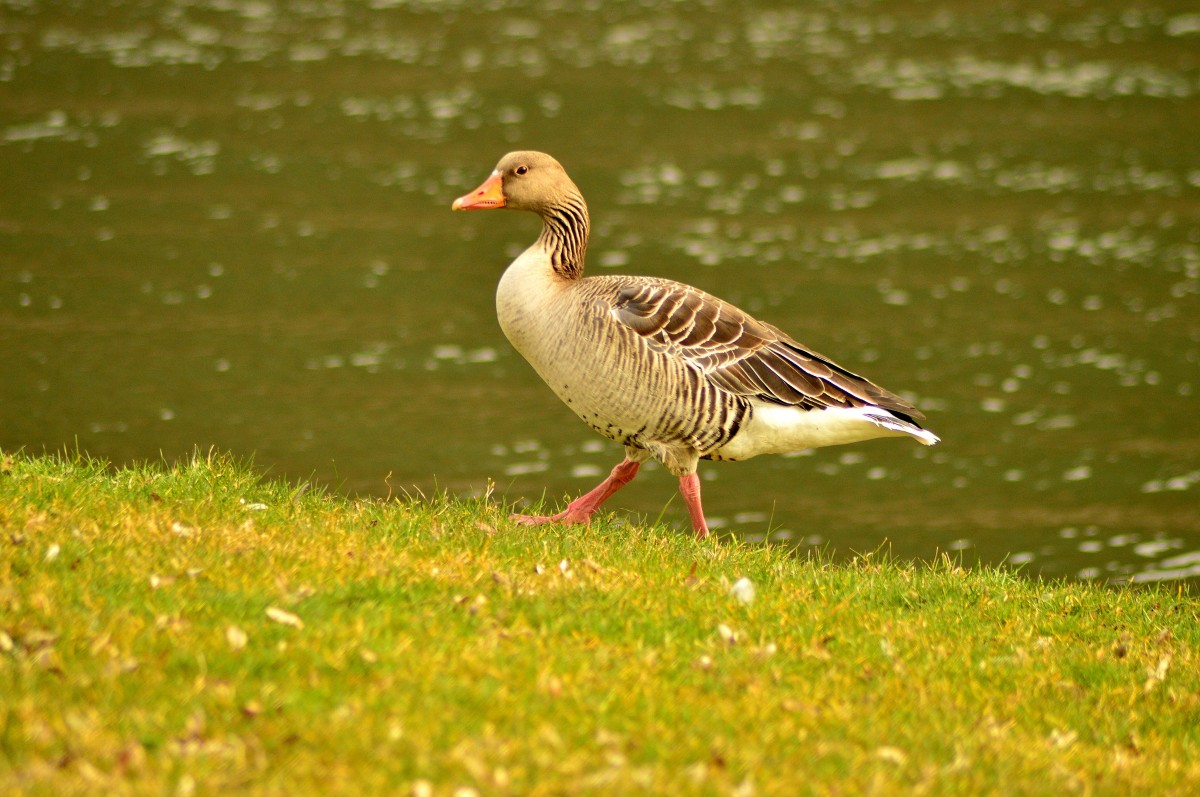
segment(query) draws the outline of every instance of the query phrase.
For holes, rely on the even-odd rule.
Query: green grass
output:
[[[1193,794],[1200,790],[1200,630],[1195,599],[1183,591],[1037,582],[1008,571],[893,562],[880,555],[836,565],[769,547],[703,542],[668,530],[600,521],[589,527],[518,528],[490,501],[355,501],[266,479],[224,457],[198,456],[176,467],[116,468],[84,458],[10,456],[0,454],[0,792],[7,794],[863,794]],[[745,576],[757,587],[750,604],[730,596],[730,584]]]

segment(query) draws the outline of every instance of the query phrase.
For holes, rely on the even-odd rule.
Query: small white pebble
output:
[[[246,633],[236,625],[229,625],[225,631],[226,639],[231,649],[236,651],[244,649],[248,642],[248,637]]]
[[[749,604],[753,602],[756,596],[756,589],[752,581],[745,577],[742,577],[735,582],[729,590],[729,594],[743,604]]]

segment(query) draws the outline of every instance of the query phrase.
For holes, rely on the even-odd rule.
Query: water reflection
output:
[[[252,453],[271,472],[384,495],[396,484],[482,493],[491,477],[511,500],[574,495],[608,471],[620,453],[578,426],[501,339],[490,301],[501,268],[536,234],[527,221],[451,219],[445,207],[509,148],[531,145],[557,153],[586,191],[595,221],[589,268],[673,276],[722,295],[919,403],[946,442],[932,452],[882,444],[703,469],[712,524],[745,536],[845,554],[891,541],[897,554],[929,557],[941,550],[1057,576],[1146,580],[1197,577],[1200,424],[1194,409],[1200,353],[1200,147],[1193,128],[1200,109],[1199,14],[1184,4],[1144,9],[1106,1],[1052,11],[1028,2],[983,12],[959,3],[615,4],[547,9],[513,0],[494,9],[460,2],[287,3],[223,2],[97,3],[69,11],[49,2],[8,3],[0,30],[0,347],[0,447],[75,445],[117,460],[183,456],[196,444]],[[669,479],[650,468],[619,500],[638,515],[682,522]]]

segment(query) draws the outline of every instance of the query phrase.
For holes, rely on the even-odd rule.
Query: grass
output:
[[[704,542],[658,528],[598,522],[589,527],[518,528],[491,502],[351,500],[267,479],[225,457],[200,455],[181,465],[115,468],[91,459],[0,454],[0,792],[7,794],[646,794],[1193,794],[1200,790],[1200,626],[1195,599],[1177,588],[1117,588],[1075,583],[1039,583],[1008,571],[889,561],[879,554],[836,565],[770,547]],[[756,590],[750,603],[731,594],[731,584],[746,577]]]

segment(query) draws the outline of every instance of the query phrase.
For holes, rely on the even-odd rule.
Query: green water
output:
[[[507,149],[540,148],[559,157],[590,201],[594,228],[588,268],[680,278],[733,301],[884,386],[914,398],[945,443],[931,450],[897,440],[701,468],[712,526],[843,556],[889,542],[897,555],[1014,562],[1045,576],[1157,579],[1200,575],[1200,14],[1191,3],[952,3],[584,3],[208,0],[139,3],[0,1],[0,448],[79,449],[117,461],[176,458],[211,446],[248,456],[275,475],[317,480],[349,493],[432,490],[558,501],[590,487],[621,457],[618,446],[591,435],[511,350],[494,320],[493,291],[503,267],[537,234],[537,219],[511,213],[451,214],[450,201],[479,183]],[[672,477],[649,469],[611,505],[688,528]]]

